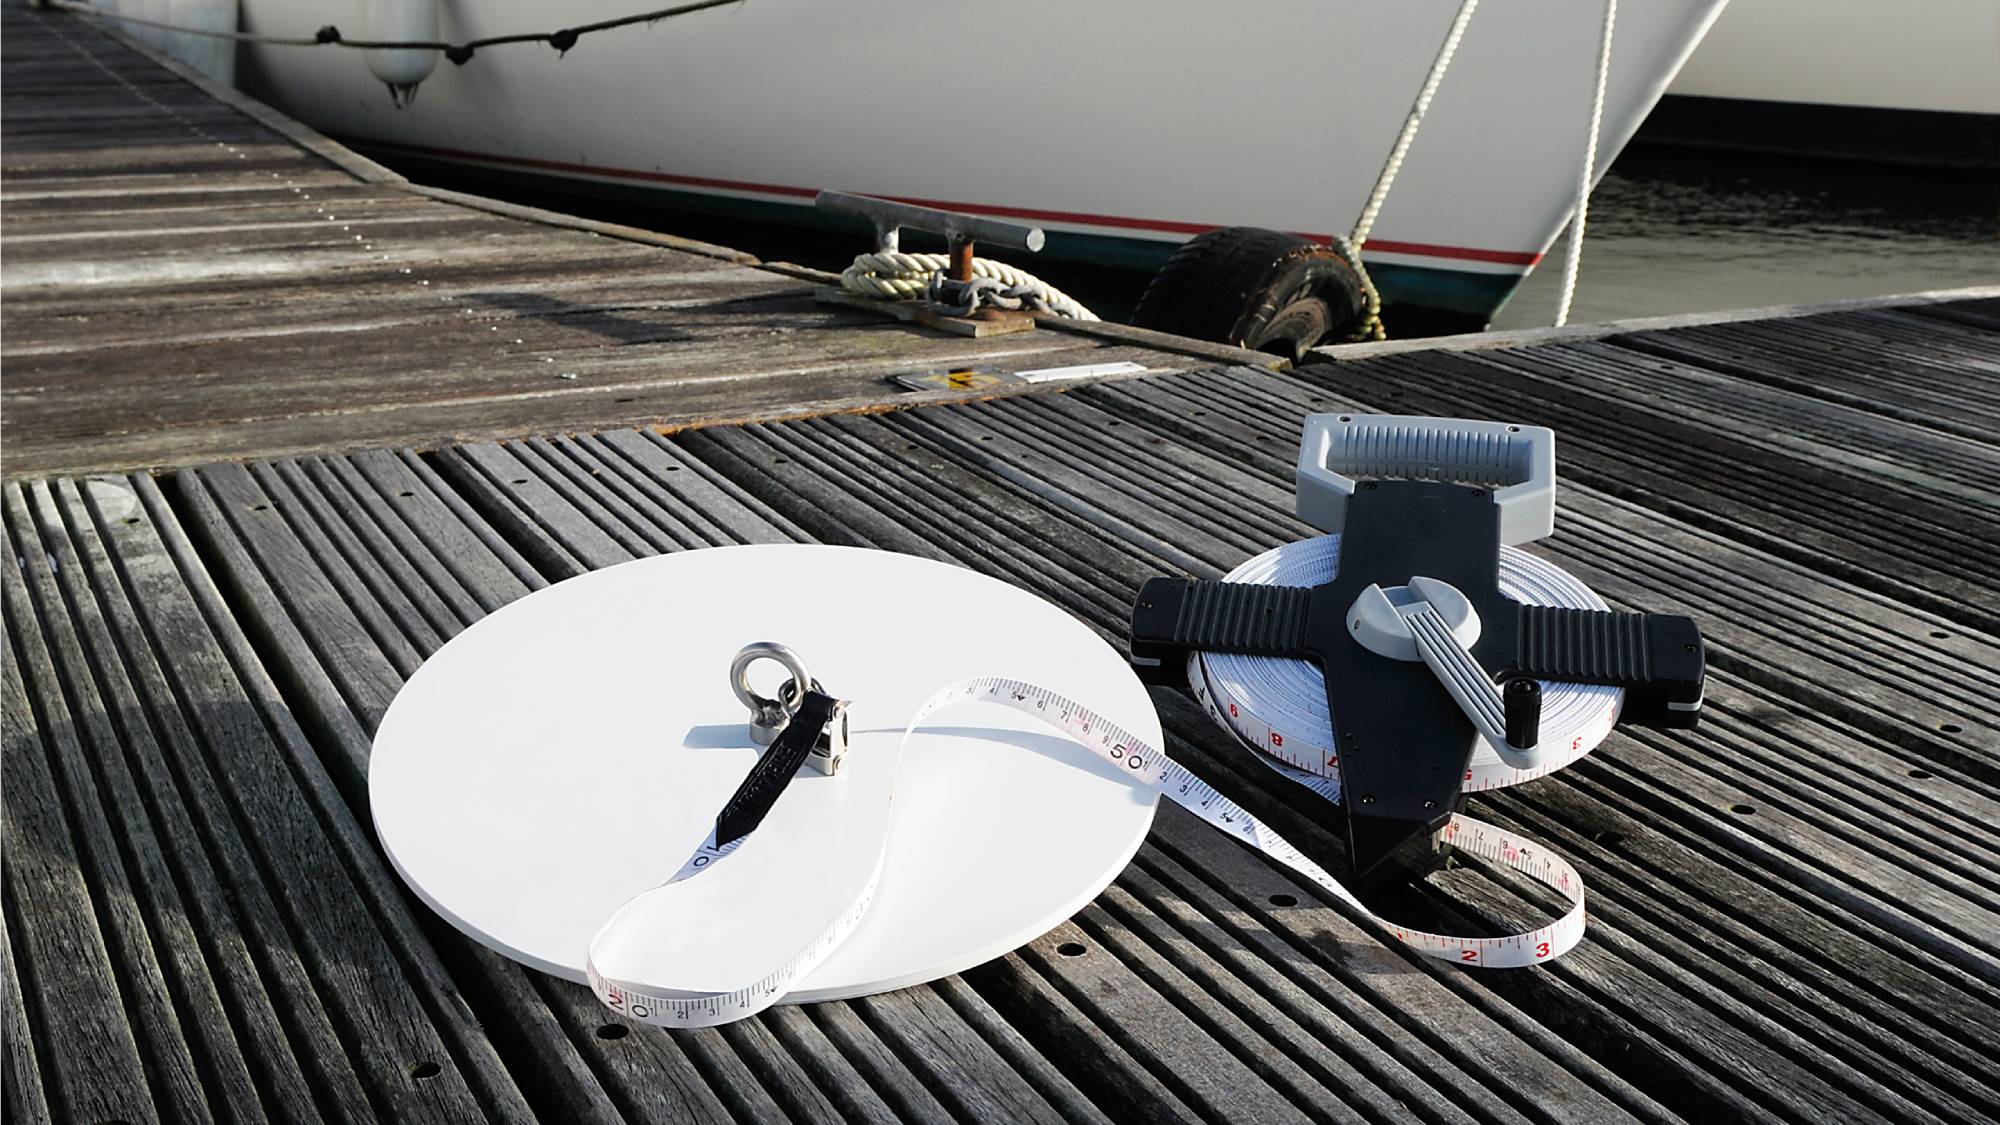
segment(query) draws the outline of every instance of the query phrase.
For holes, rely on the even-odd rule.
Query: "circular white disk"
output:
[[[580,982],[592,934],[626,901],[668,879],[700,842],[759,753],[727,677],[732,656],[750,641],[775,640],[795,648],[828,693],[851,701],[852,757],[893,749],[906,723],[932,691],[959,678],[1006,675],[1078,698],[1155,746],[1162,736],[1150,699],[1123,659],[1084,624],[1026,591],[948,564],[884,552],[809,544],[703,549],[644,559],[575,577],[506,606],[456,636],[423,665],[394,700],[376,736],[368,781],[378,835],[401,875],[432,908],[481,943],[530,966]],[[797,1002],[850,997],[931,980],[991,959],[1040,935],[1093,899],[1132,858],[1151,823],[1155,794],[1032,719],[994,706],[947,711],[912,737],[900,763],[880,887],[858,930],[786,997]],[[768,661],[750,670],[757,691],[772,696],[783,674]],[[839,784],[807,771],[796,784]],[[807,848],[797,862],[826,861]]]

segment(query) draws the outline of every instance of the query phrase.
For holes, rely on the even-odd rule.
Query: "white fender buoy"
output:
[[[438,41],[439,9],[437,0],[358,0],[360,28],[350,38],[374,41]],[[393,102],[400,108],[412,102],[418,85],[435,70],[440,52],[430,49],[372,49],[364,53],[369,70],[387,85]]]

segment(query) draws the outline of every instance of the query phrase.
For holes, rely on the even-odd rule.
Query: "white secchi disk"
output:
[[[906,724],[935,689],[958,678],[1002,674],[1060,685],[1154,746],[1162,736],[1150,698],[1123,658],[1083,623],[1025,590],[947,563],[878,551],[790,544],[691,550],[594,571],[527,596],[466,629],[431,657],[397,696],[375,737],[369,782],[377,834],[400,873],[432,908],[485,945],[533,967],[580,982],[594,936],[621,907],[675,875],[760,754],[727,676],[736,651],[756,640],[793,647],[828,693],[850,700],[851,747],[836,778],[802,771],[739,853],[675,895],[672,927],[651,927],[620,955],[642,979],[668,959],[674,979],[721,991],[757,979],[805,944],[880,874],[865,916],[831,955],[787,988],[787,1003],[854,996],[934,979],[1008,952],[1081,909],[1130,861],[1150,825],[1157,793],[1033,718],[996,708],[973,709],[913,734],[896,763]],[[781,673],[770,663],[750,669],[757,692],[773,695]]]
[[[1312,787],[1333,798],[1338,796],[1337,748],[1328,710],[1324,674],[1308,660],[1205,652],[1190,662],[1190,671],[1213,716],[1250,745],[1282,763],[1326,779]],[[1472,791],[1515,785],[1570,764],[1600,744],[1615,723],[1625,693],[1618,687],[1544,681],[1541,738],[1546,751],[1542,764],[1533,770],[1514,770],[1483,742],[1473,754],[1463,788]],[[1525,604],[1601,610],[1608,607],[1578,579],[1548,561],[1510,547],[1501,548],[1498,582],[1503,593]],[[1224,578],[1230,582],[1311,587],[1333,579],[1337,569],[1340,536],[1334,534],[1286,544],[1246,561]]]

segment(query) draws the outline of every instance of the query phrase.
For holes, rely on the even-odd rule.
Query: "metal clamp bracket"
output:
[[[775,642],[764,641],[746,645],[734,658],[729,672],[734,693],[752,711],[748,730],[753,741],[770,747],[799,718],[810,695],[827,696],[821,684],[808,673],[800,656],[786,645]],[[825,775],[835,774],[848,747],[847,701],[833,700],[828,717],[809,747],[807,760]],[[761,659],[780,663],[790,674],[775,699],[757,695],[748,682],[748,669]]]

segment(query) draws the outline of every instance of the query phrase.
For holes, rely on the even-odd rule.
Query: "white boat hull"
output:
[[[1095,237],[1162,257],[1173,244],[1218,225],[1254,225],[1325,237],[1352,224],[1458,6],[1455,0],[1384,4],[1353,0],[1266,0],[1255,5],[1019,2],[981,5],[910,0],[747,0],[744,4],[584,38],[566,57],[541,44],[485,48],[462,67],[443,62],[401,110],[352,50],[248,47],[239,61],[244,85],[286,111],[350,143],[485,167],[758,204],[808,207],[817,189],[835,188],[1032,221],[1049,229],[1055,254]],[[1486,318],[1542,256],[1569,216],[1583,154],[1603,8],[1600,0],[1495,1],[1477,12],[1370,239],[1365,257],[1389,301]],[[1606,166],[1664,90],[1724,0],[1651,0],[1620,8],[1598,166]],[[439,31],[449,42],[625,15],[632,0],[589,0],[555,9],[519,0],[444,2]],[[242,0],[243,28],[268,35],[305,35],[346,13],[302,0]]]
[[[1735,0],[1669,89],[1672,94],[1789,103],[1948,113],[2000,114],[2000,5],[1991,0],[1919,0],[1891,7],[1874,0]]]
[[[1882,161],[1940,167],[2000,169],[2000,4],[1992,0],[1917,0],[1891,8],[1868,0],[1736,0],[1714,26],[1669,90],[1671,96],[1642,137],[1671,144]]]

